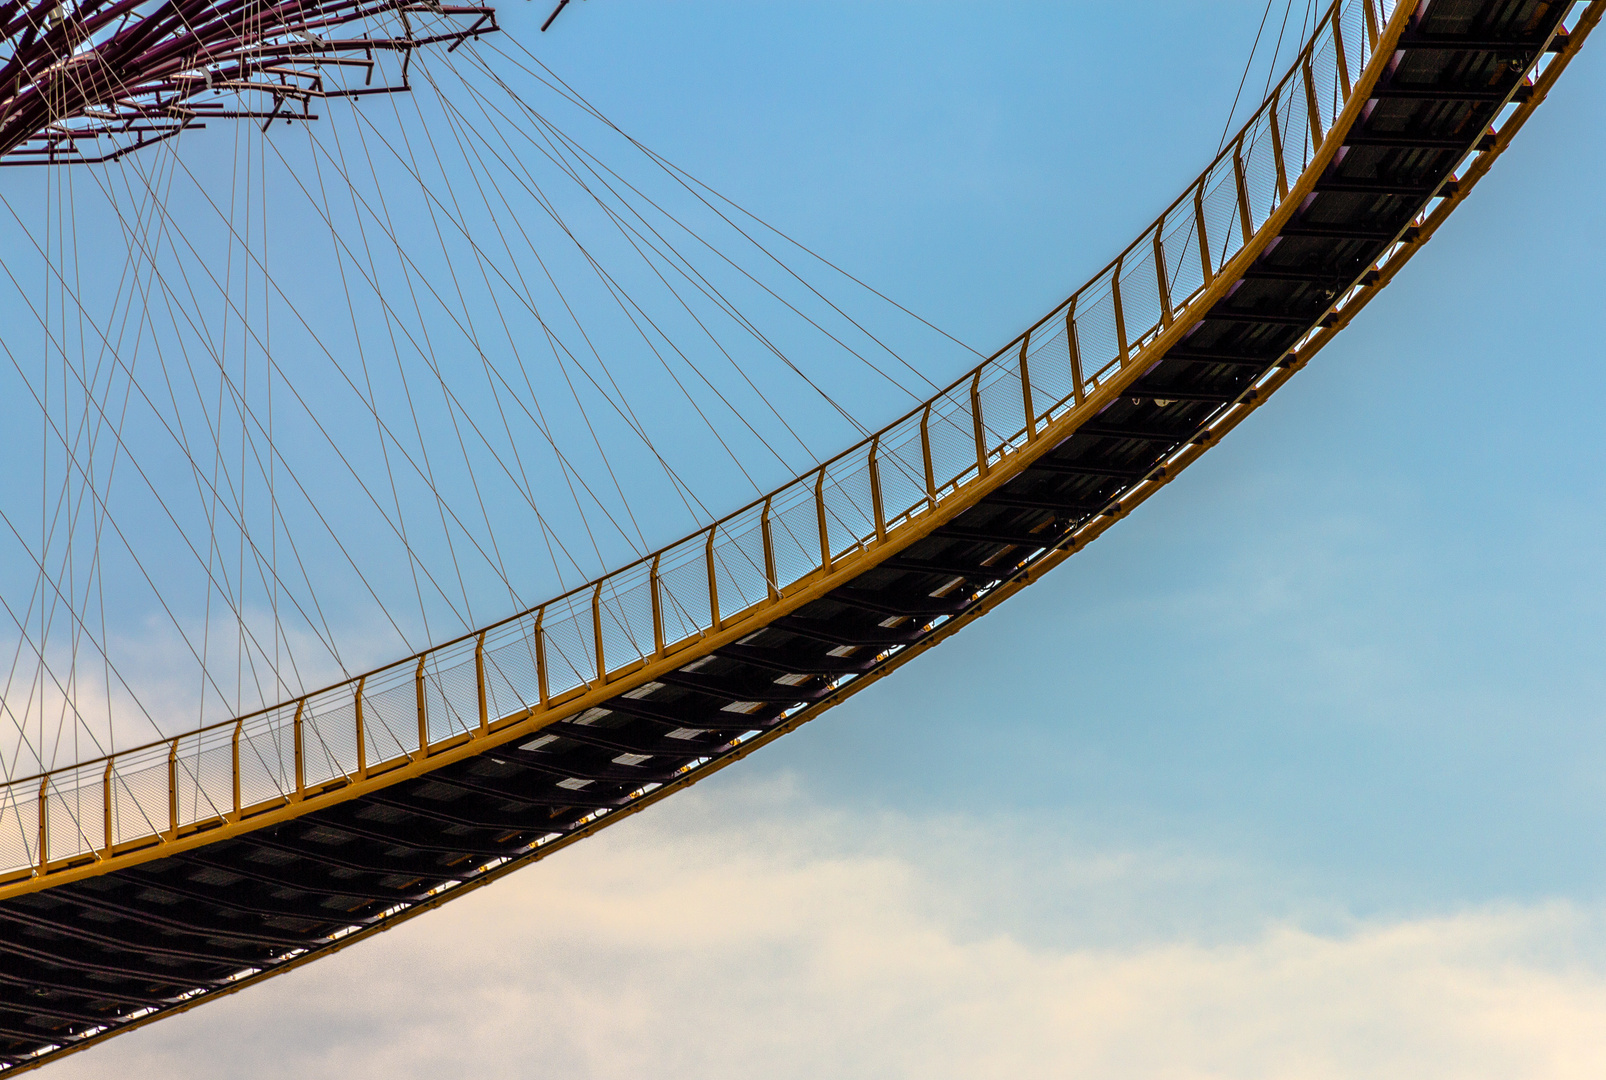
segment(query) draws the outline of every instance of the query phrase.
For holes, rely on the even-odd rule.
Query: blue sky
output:
[[[1606,678],[1605,352],[1597,318],[1606,285],[1606,44],[1593,42],[1465,206],[1358,320],[1249,423],[1085,553],[971,629],[735,769],[508,882],[308,970],[73,1059],[58,1075],[257,1076],[290,1063],[314,1077],[450,1073],[452,1022],[472,1024],[489,1074],[620,1078],[655,1063],[674,1076],[987,1076],[1026,1066],[1051,1076],[1149,1076],[1594,1075],[1606,1057]],[[639,3],[577,2],[537,41],[545,4],[505,8],[503,22],[615,120],[745,205],[974,345],[999,344],[1098,268],[1190,180],[1214,150],[1256,25],[1260,4]],[[722,1048],[695,1037],[701,1001],[731,1037]],[[1021,995],[1007,1023],[976,1022]]]
[[[1589,314],[1606,278],[1600,242],[1606,214],[1582,194],[1606,161],[1598,62],[1587,52],[1477,194],[1388,291],[1276,401],[1159,498],[1048,580],[957,640],[752,763],[751,771],[795,771],[830,800],[903,809],[1061,814],[1118,842],[1157,835],[1274,862],[1367,910],[1412,910],[1510,897],[1592,896],[1601,882],[1599,751],[1602,443],[1597,434],[1602,349]],[[541,53],[559,64],[574,41],[576,78],[627,128],[647,130],[719,187],[974,343],[993,343],[1052,303],[1139,229],[1214,149],[1260,12],[1258,5],[1167,4],[1134,23],[1095,6],[1004,5],[981,13],[961,5],[608,6],[571,4]]]

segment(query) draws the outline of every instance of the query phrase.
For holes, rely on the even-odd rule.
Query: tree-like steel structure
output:
[[[455,48],[461,41],[498,29],[493,7],[443,4],[426,0],[292,0],[280,4],[255,0],[13,0],[0,6],[0,165],[112,160],[135,149],[219,119],[271,122],[316,119],[315,100],[407,91],[411,53],[428,44]]]

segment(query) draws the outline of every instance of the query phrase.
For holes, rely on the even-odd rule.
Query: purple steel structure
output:
[[[452,49],[465,40],[497,29],[493,7],[443,4],[429,0],[292,0],[282,3],[242,0],[11,0],[0,5],[0,164],[106,161],[216,119],[272,121],[312,120],[314,100],[406,91],[411,53],[424,45],[443,44]]]

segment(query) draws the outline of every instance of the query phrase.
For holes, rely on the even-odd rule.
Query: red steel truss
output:
[[[498,29],[493,7],[442,4],[433,0],[87,0],[12,0],[0,3],[0,165],[109,160],[217,118],[262,122],[316,119],[314,100],[406,91],[412,51],[434,43],[454,50],[462,41]]]

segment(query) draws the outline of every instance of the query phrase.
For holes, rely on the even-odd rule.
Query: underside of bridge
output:
[[[685,784],[746,750],[742,737],[786,724],[800,704],[828,700],[846,676],[871,676],[964,615],[1090,520],[1122,513],[1121,499],[1277,366],[1298,363],[1290,349],[1332,311],[1334,299],[1364,280],[1489,134],[1498,111],[1527,94],[1527,75],[1543,50],[1564,47],[1557,30],[1572,4],[1519,0],[1436,0],[1423,6],[1326,176],[1232,291],[1118,400],[978,504],[842,587],[718,651],[517,743],[506,744],[364,796],[185,852],[0,901],[0,1064],[32,1065],[145,1019],[183,1008],[340,946],[368,929],[439,902],[530,859],[537,838],[586,831],[664,788]]]

